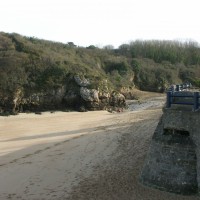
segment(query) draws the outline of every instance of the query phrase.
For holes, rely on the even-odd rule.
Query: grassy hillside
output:
[[[129,44],[123,44],[117,49],[108,48],[100,49],[92,45],[86,48],[78,47],[71,42],[66,44],[38,39],[31,37],[25,37],[15,33],[9,34],[1,32],[0,35],[0,96],[4,95],[11,94],[19,88],[23,88],[23,90],[30,93],[34,91],[44,91],[50,88],[57,88],[66,83],[67,79],[70,75],[77,75],[84,76],[92,80],[94,88],[99,86],[99,81],[106,81],[110,89],[120,90],[122,87],[131,88],[135,86],[142,90],[155,91],[162,91],[171,84],[188,81],[195,85],[200,86],[200,50],[199,45],[193,42],[182,43],[175,41],[136,41]]]
[[[64,82],[67,74],[79,74],[87,76],[93,79],[107,79],[112,87],[116,89],[120,89],[120,87],[131,87],[135,85],[141,89],[148,90],[158,91],[172,83],[179,83],[189,81],[196,85],[200,85],[200,49],[198,44],[190,42],[186,43],[181,43],[174,41],[136,41],[129,44],[123,44],[117,49],[98,49],[91,45],[87,48],[77,47],[72,43],[65,44],[37,39],[30,37],[26,37],[16,34],[12,34],[0,33],[0,92],[10,92],[15,91],[17,87],[23,87],[29,90],[42,90],[48,87],[56,87]]]

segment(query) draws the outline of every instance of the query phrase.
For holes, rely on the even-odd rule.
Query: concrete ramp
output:
[[[154,133],[147,157],[142,170],[140,178],[141,182],[145,185],[163,190],[170,192],[187,195],[199,193],[198,192],[200,185],[200,111],[198,110],[194,111],[192,105],[184,105],[183,102],[187,102],[187,98],[184,97],[182,98],[177,97],[172,100],[177,103],[172,105],[168,108],[163,108],[163,114]],[[181,98],[181,104],[177,104]],[[188,94],[184,96],[189,96],[187,91]]]

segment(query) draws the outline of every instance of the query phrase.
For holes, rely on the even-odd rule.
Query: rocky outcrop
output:
[[[95,89],[88,89],[84,87],[81,87],[80,90],[80,94],[81,98],[87,102],[89,101],[90,102],[99,102],[99,98],[98,91]]]
[[[81,87],[86,87],[90,85],[90,81],[84,77],[81,77],[76,75],[75,74],[74,79],[76,83],[77,84]]]
[[[60,110],[64,110],[69,108],[75,110],[83,111],[92,110],[115,110],[120,107],[126,107],[125,98],[121,93],[115,91],[113,92],[109,92],[108,86],[104,85],[103,89],[98,89],[103,87],[99,85],[94,88],[91,87],[91,81],[82,76],[82,77],[77,76],[68,77],[67,83],[64,85],[55,89],[50,88],[45,91],[35,92],[27,91],[22,88],[18,88],[13,94],[6,98],[0,97],[0,112],[3,113],[8,111],[10,113],[26,112],[29,111],[33,112],[37,111],[54,110],[58,109]],[[106,81],[103,82],[107,83]]]
[[[64,104],[70,107],[74,107],[79,104],[79,103],[81,100],[81,99],[80,95],[76,92],[72,90],[68,90],[70,91],[67,91],[63,99]]]
[[[79,110],[83,111],[84,110],[118,110],[117,108],[125,107],[126,105],[124,96],[118,92],[109,92],[108,86],[107,84],[107,80],[103,81],[103,89],[99,89],[102,88],[100,84],[95,87],[97,88],[91,88],[91,81],[87,80],[86,78],[82,77],[75,76],[74,78],[76,85],[77,86],[75,87],[79,86],[78,90],[76,89],[77,90],[76,94],[72,95],[77,98],[79,95],[79,104],[76,104]]]
[[[23,111],[30,110],[28,111],[47,110],[51,110],[58,109],[62,108],[62,102],[65,95],[66,89],[65,91],[65,86],[59,88],[52,90],[54,89],[50,89],[45,92],[31,93],[33,94],[28,95],[24,95],[20,102],[18,102],[18,107],[19,111]]]
[[[113,110],[116,110],[116,108],[121,107],[125,107],[126,105],[125,101],[125,97],[121,94],[120,93],[115,91],[111,93],[102,91],[100,93],[98,90],[94,89],[89,89],[82,87],[80,89],[80,94],[81,98],[85,101],[85,105],[88,110],[104,110],[108,109],[112,107]]]
[[[120,107],[124,107],[126,104],[124,95],[121,94],[121,93],[114,91],[113,91],[111,95],[110,102],[111,105],[113,106]]]
[[[19,110],[18,106],[22,100],[23,96],[23,92],[21,88],[18,88],[14,94],[13,97],[13,105],[12,112],[14,113],[18,112],[18,108]]]
[[[133,100],[133,99],[137,99],[137,97],[135,93],[135,88],[136,90],[135,86],[131,87],[123,87],[120,89],[120,93],[124,95],[126,99]]]

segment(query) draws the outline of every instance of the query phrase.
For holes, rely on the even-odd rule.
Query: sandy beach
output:
[[[139,178],[140,172],[151,141],[152,136],[162,113],[162,108],[165,99],[163,96],[150,99],[145,102],[129,102],[129,109],[120,113],[110,113],[106,111],[81,112],[57,112],[53,113],[45,112],[40,115],[32,114],[20,114],[16,116],[0,117],[0,200],[12,199],[33,200],[62,200],[66,199],[71,200],[132,200],[194,200],[199,198],[195,196],[181,196],[168,193],[145,187],[139,183]]]

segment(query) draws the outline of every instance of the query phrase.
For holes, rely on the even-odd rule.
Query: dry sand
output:
[[[81,199],[88,200],[127,200],[131,199],[138,200],[169,200],[189,200],[198,199],[198,197],[192,196],[185,197],[164,192],[145,187],[139,183],[138,179],[152,136],[162,112],[163,98],[156,98],[150,103],[144,102],[136,103],[131,106],[129,110],[122,113],[109,113],[105,111],[80,113],[76,112],[67,113],[63,112],[49,113],[43,113],[42,115],[28,114],[21,114],[17,116],[4,117],[0,117],[0,200],[12,199],[37,200],[77,200]]]

